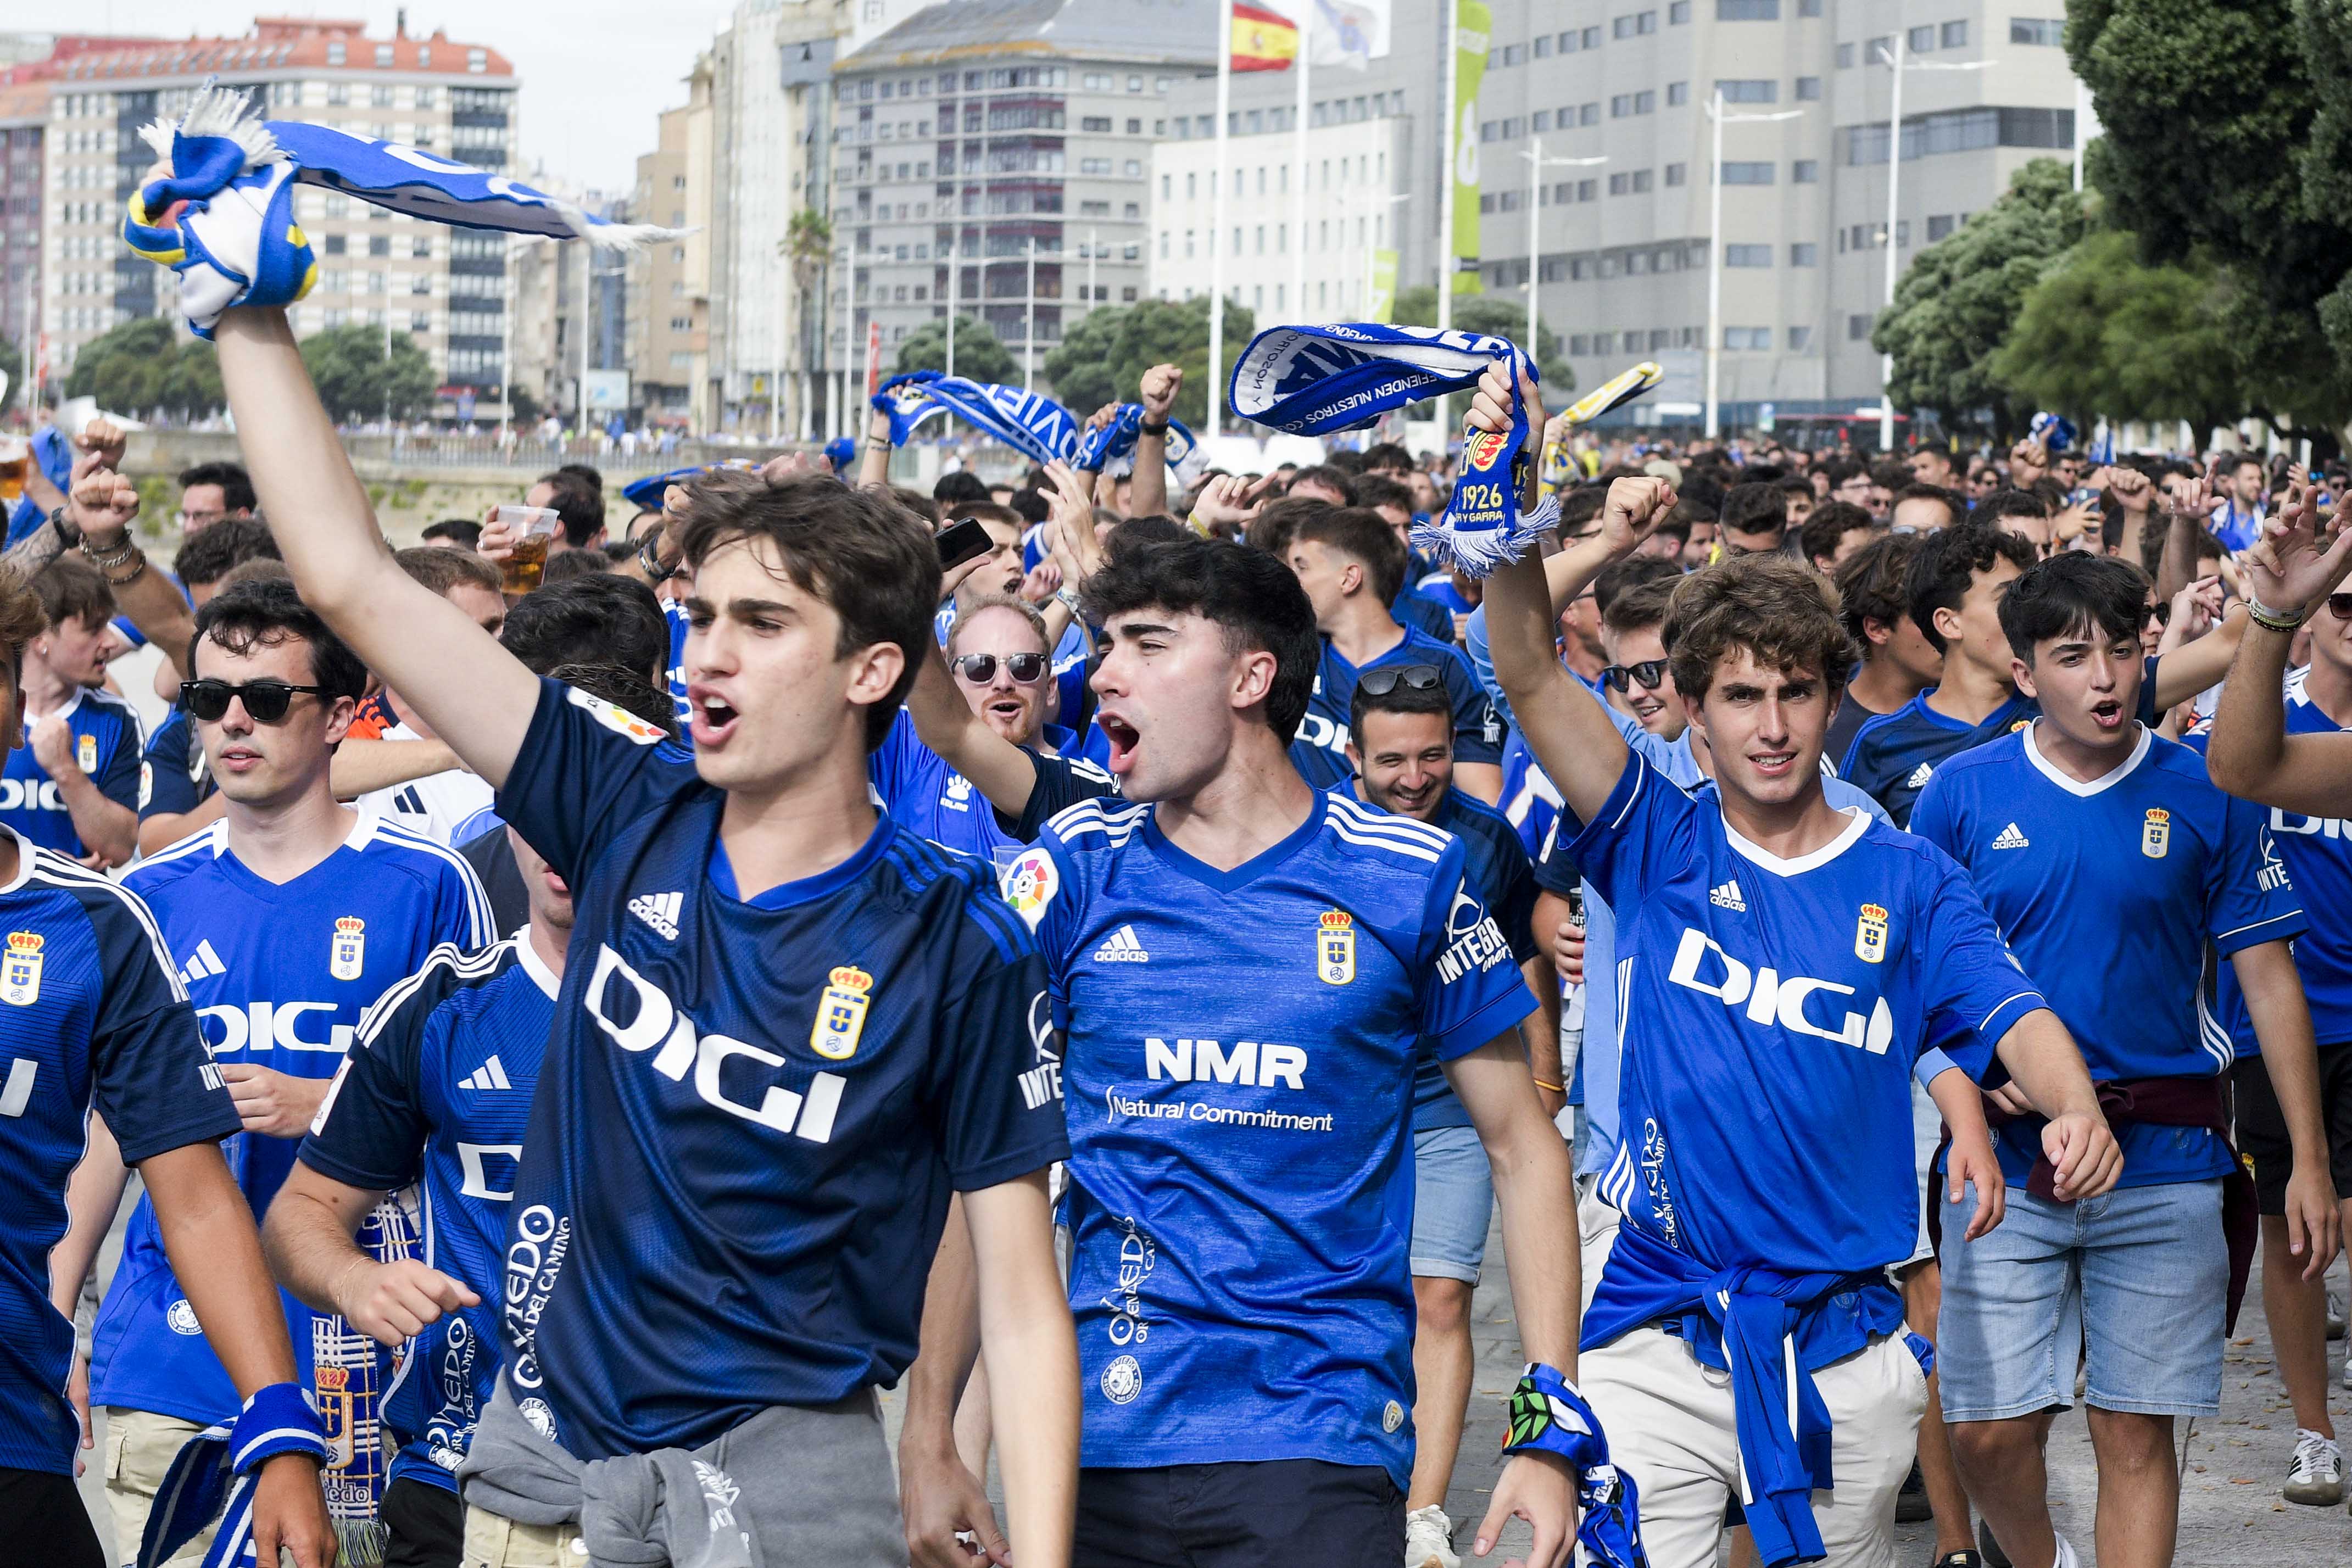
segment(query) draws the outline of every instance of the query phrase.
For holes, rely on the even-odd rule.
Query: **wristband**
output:
[[[658,546],[660,530],[649,534],[640,542],[636,555],[637,563],[653,583],[657,585],[676,576],[682,568],[682,557],[679,562],[665,565],[661,562]]]
[[[1549,1452],[1565,1459],[1580,1473],[1591,1465],[1606,1463],[1606,1449],[1598,1418],[1580,1392],[1559,1371],[1542,1363],[1528,1363],[1508,1403],[1508,1422],[1502,1452],[1507,1455],[1526,1451]]]
[[[1557,1092],[1565,1092],[1564,1085],[1558,1083],[1548,1082],[1537,1077],[1533,1082],[1540,1089]]]
[[[2253,623],[2271,631],[2290,633],[2299,629],[2309,617],[2311,612],[2308,608],[2292,614],[2269,609],[2249,591],[2246,601],[2249,616]]]
[[[79,546],[82,538],[81,530],[67,520],[67,507],[59,506],[49,514],[49,525],[60,542],[60,549],[72,549]]]
[[[323,1425],[300,1385],[291,1382],[265,1385],[247,1399],[234,1424],[211,1426],[189,1439],[173,1458],[151,1510],[137,1560],[142,1563],[165,1562],[216,1519],[222,1521],[205,1561],[207,1566],[249,1562],[252,1491],[258,1482],[254,1471],[268,1459],[286,1454],[299,1454],[325,1464],[330,1456]]]
[[[137,552],[137,547],[126,532],[115,549],[109,550],[93,546],[86,534],[82,538],[79,548],[88,562],[105,574],[129,562]]]
[[[1155,423],[1146,419],[1139,423],[1138,427],[1139,434],[1164,437],[1170,429],[1169,422],[1165,420]]]
[[[1055,601],[1065,606],[1075,618],[1081,614],[1081,598],[1076,591],[1066,585],[1057,590],[1055,595]]]

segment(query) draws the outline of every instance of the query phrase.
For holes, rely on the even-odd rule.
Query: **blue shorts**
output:
[[[2219,1178],[2120,1189],[2074,1204],[2051,1203],[2012,1186],[2001,1226],[1974,1242],[1961,1241],[1977,1203],[1973,1185],[1943,1215],[1942,1296],[1937,1341],[1942,1404],[1947,1422],[2004,1419],[2071,1406],[2079,1354],[2086,1359],[2086,1404],[2111,1411],[2179,1416],[2213,1416],[2220,1406],[2228,1265]]]
[[[1475,1127],[1456,1126],[1414,1132],[1415,1197],[1409,1264],[1412,1276],[1454,1279],[1475,1285],[1480,1278],[1493,1202],[1491,1166]]]

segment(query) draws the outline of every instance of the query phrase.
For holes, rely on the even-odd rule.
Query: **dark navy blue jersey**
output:
[[[63,715],[72,734],[76,764],[110,800],[135,812],[139,805],[142,737],[135,712],[126,698],[100,688],[83,688]],[[8,753],[0,774],[0,825],[12,827],[37,844],[72,858],[87,854],[58,785],[36,759],[28,739],[38,717],[26,714],[24,742]]]
[[[1419,631],[1437,641],[1451,644],[1454,639],[1453,612],[1444,604],[1414,588],[1409,582],[1397,595],[1391,606],[1391,615],[1399,623]]]
[[[235,1134],[240,1120],[208,1052],[153,915],[136,894],[13,833],[19,859],[16,878],[0,889],[0,1210],[7,1218],[0,1229],[0,1466],[70,1476],[79,1427],[64,1395],[75,1341],[72,1324],[49,1306],[50,1250],[67,1232],[66,1184],[84,1152],[87,1119],[94,1105],[131,1165],[172,1149]]]
[[[147,742],[141,770],[138,814],[142,822],[156,815],[180,815],[193,810],[215,790],[207,760],[184,706],[175,705]]]
[[[500,1361],[499,1327],[509,1209],[530,1111],[554,1014],[558,978],[531,949],[528,930],[486,949],[465,954],[454,946],[436,949],[421,970],[394,986],[369,1012],[299,1155],[303,1165],[352,1187],[381,1193],[421,1183],[423,1261],[472,1287],[481,1302],[446,1315],[410,1341],[383,1406],[383,1422],[399,1441],[389,1479],[411,1479],[453,1491],[478,1416],[491,1396]]]
[[[1114,795],[1117,788],[1110,775],[1093,761],[1024,747],[1036,770],[1030,799],[1018,819],[996,811],[974,786],[919,738],[911,718],[902,709],[881,747],[869,757],[869,782],[896,821],[930,841],[991,862],[995,851],[1033,841],[1039,825],[1055,812],[1079,800]]]
[[[726,796],[657,747],[658,732],[589,695],[547,681],[498,807],[572,888],[577,922],[515,1190],[503,1309],[509,1375],[525,1416],[583,1459],[704,1443],[771,1405],[821,1405],[898,1378],[916,1354],[922,1295],[951,1190],[975,1190],[1039,1171],[1067,1152],[1044,969],[1026,929],[995,897],[986,864],[935,847],[883,814],[866,844],[835,869],[743,900],[718,836]]]
[[[1344,753],[1349,739],[1349,713],[1360,676],[1373,669],[1430,665],[1440,669],[1454,713],[1454,763],[1501,764],[1503,722],[1461,652],[1450,643],[1408,626],[1400,643],[1360,667],[1350,664],[1325,637],[1316,683],[1307,709],[1289,748],[1295,764],[1311,785],[1325,790],[1352,776]]]
[[[690,619],[682,601],[664,596],[659,600],[669,634],[669,657],[665,677],[666,686],[676,706],[678,727],[677,744],[690,751],[692,747],[690,706],[688,696],[684,663],[684,651],[690,626]]]
[[[1907,828],[1916,801],[1937,768],[1952,757],[2020,729],[2041,714],[2037,701],[2018,692],[1983,720],[1973,726],[1937,712],[1928,703],[1936,688],[1930,687],[1891,713],[1873,716],[1861,726],[1844,757],[1832,758],[1838,775],[1879,801],[1897,827]],[[2155,706],[2157,659],[2145,663],[2137,715],[2139,721],[2153,727],[2160,718]]]

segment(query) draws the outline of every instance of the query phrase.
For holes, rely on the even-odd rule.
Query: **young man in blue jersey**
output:
[[[656,549],[690,576],[693,630],[684,649],[696,749],[690,768],[659,745],[660,729],[529,672],[457,609],[409,580],[391,559],[279,309],[229,310],[216,330],[224,380],[268,517],[306,597],[499,794],[499,810],[572,890],[581,963],[568,967],[514,1185],[502,1319],[507,1365],[465,1462],[467,1560],[498,1568],[595,1554],[701,1552],[718,1530],[743,1537],[751,1563],[903,1568],[907,1554],[874,1395],[913,1360],[927,1269],[955,1190],[972,1240],[1014,1545],[1025,1568],[1066,1564],[1078,1417],[1071,1329],[1054,1260],[1045,1169],[1067,1149],[1035,946],[994,895],[986,869],[927,845],[873,810],[864,764],[896,714],[938,601],[939,562],[928,530],[893,500],[823,479],[697,490]],[[649,1517],[625,1517],[608,1486],[658,1497]]]
[[[1413,1285],[1414,1458],[1407,1497],[1405,1568],[1459,1568],[1446,1503],[1472,1388],[1475,1355],[1468,1314],[1482,1268],[1493,1202],[1492,1174],[1475,1125],[1436,1061],[1424,1059],[1416,1066],[1412,1090],[1414,1202],[1409,1258]],[[1508,944],[1510,954],[1541,1006],[1522,1023],[1522,1034],[1536,1086],[1559,1092],[1557,980],[1534,939],[1532,918],[1538,892],[1526,850],[1502,812],[1453,787],[1454,712],[1440,670],[1428,664],[1366,671],[1351,697],[1348,761],[1356,777],[1339,788],[1369,806],[1440,828],[1461,841],[1472,884]]]
[[[2037,1169],[2037,1117],[2015,1114],[1999,1129],[2000,1158],[2011,1192],[2002,1229],[1965,1241],[1946,1223],[1942,1319],[1945,1414],[1971,1495],[2010,1559],[2028,1568],[2077,1561],[2048,1516],[2043,1450],[2054,1414],[2073,1402],[2076,1346],[2086,1343],[2088,1425],[2101,1471],[2097,1561],[2154,1568],[2173,1559],[2178,1490],[2172,1439],[2175,1419],[2219,1413],[2224,1331],[2253,1249],[2254,1197],[2230,1144],[2223,1082],[2233,1056],[2226,1033],[2201,1025],[2201,957],[2209,943],[2236,977],[2294,1151],[2283,1216],[2291,1249],[2315,1282],[2337,1252],[2340,1221],[2328,1175],[2311,1025],[2289,944],[2307,925],[2260,808],[2221,793],[2192,750],[2156,737],[2137,719],[2146,580],[2124,562],[2064,551],[2014,581],[2000,608],[2020,691],[2041,707],[2031,725],[1943,766],[1919,799],[1913,830],[1958,861],[2103,1082],[2126,1164],[2118,1191],[2095,1209],[2053,1199]]]
[[[37,844],[100,870],[127,863],[134,853],[142,735],[135,713],[126,699],[105,689],[107,638],[116,605],[105,579],[95,568],[70,559],[53,561],[32,580],[48,625],[26,645],[23,664],[23,744],[9,752],[0,780],[0,821]]]
[[[243,584],[210,600],[198,614],[185,701],[225,808],[213,827],[142,862],[124,880],[152,909],[247,1134],[230,1147],[238,1183],[257,1217],[267,1209],[369,1003],[442,942],[478,946],[488,938],[487,904],[470,871],[452,852],[334,800],[330,768],[367,672],[283,579]],[[138,1540],[170,1462],[186,1440],[235,1413],[237,1399],[221,1363],[190,1331],[185,1294],[165,1252],[151,1201],[142,1200],[92,1333],[91,1401],[110,1410],[109,1495],[121,1541]],[[74,1180],[75,1212],[102,1228],[120,1203],[124,1170],[94,1133],[94,1152]],[[342,1518],[364,1517],[370,1479],[361,1464],[328,1474]],[[289,1296],[283,1312],[305,1384],[314,1381],[312,1314]]]
[[[1291,758],[1321,652],[1315,610],[1296,577],[1265,550],[1190,537],[1118,551],[1082,591],[1110,647],[1093,681],[1124,804],[1085,802],[1057,815],[1005,875],[1006,898],[1035,929],[1048,965],[1070,1103],[1070,1299],[1078,1316],[1086,1416],[1076,1561],[1085,1564],[1360,1564],[1401,1561],[1411,1459],[1410,1084],[1423,1054],[1437,1058],[1488,1151],[1531,1388],[1570,1389],[1577,1262],[1556,1228],[1570,1200],[1565,1148],[1539,1108],[1517,1026],[1536,1006],[1451,834],[1310,788]],[[1559,1455],[1530,1445],[1505,1466],[1475,1548],[1482,1556],[1513,1514],[1532,1521],[1535,1568],[1559,1568],[1575,1535],[1575,1477]],[[908,1420],[941,1421],[950,1396],[929,1389]]]
[[[68,1178],[84,1152],[94,1109],[153,1188],[163,1244],[187,1281],[193,1321],[213,1343],[242,1403],[239,1455],[258,1454],[253,1436],[274,1420],[307,1413],[251,1219],[217,1144],[238,1128],[237,1113],[209,1057],[152,915],[134,894],[11,831],[0,829],[0,1007],[9,1064],[0,1089],[0,1209],[9,1218],[0,1234],[0,1563],[10,1568],[100,1568],[105,1558],[74,1481],[89,1436],[75,1363],[72,1308],[106,1226],[68,1225]],[[265,1560],[275,1563],[282,1544],[303,1568],[328,1568],[335,1548],[317,1477],[325,1445],[311,1416],[306,1452],[289,1445],[259,1462],[251,1533]],[[39,600],[15,573],[0,570],[0,733],[16,734],[22,652],[45,623]]]
[[[1671,657],[1677,688],[1714,760],[1714,789],[1685,795],[1630,747],[1606,712],[1556,661],[1544,569],[1531,559],[1496,570],[1485,594],[1496,668],[1532,747],[1562,793],[1565,850],[1618,912],[1622,1144],[1602,1186],[1622,1217],[1584,1319],[1583,1376],[1622,1466],[1641,1487],[1644,1541],[1659,1568],[1697,1568],[1717,1560],[1727,1502],[1737,1496],[1762,1562],[1893,1563],[1893,1508],[1927,1400],[1924,1367],[1903,1332],[1903,1306],[1883,1272],[1911,1251],[1916,1228],[1909,1084],[1916,1063],[1933,1048],[1948,1053],[1939,1078],[2014,1079],[2053,1116],[2043,1141],[2067,1196],[2105,1191],[2119,1164],[2078,1053],[2014,963],[1955,866],[1915,841],[1825,798],[1820,749],[1852,656],[1823,584],[1801,564],[1769,555],[1727,562],[1692,577],[1675,601]],[[1601,534],[1607,554],[1627,555],[1673,504],[1670,487],[1648,477],[1612,486]],[[1542,417],[1536,389],[1500,365],[1481,382],[1470,423],[1497,432]]]
[[[1307,514],[1291,534],[1286,558],[1313,607],[1323,646],[1309,705],[1291,749],[1294,759],[1311,786],[1325,789],[1344,779],[1349,712],[1355,684],[1368,670],[1423,664],[1441,670],[1455,706],[1455,785],[1489,804],[1500,799],[1501,788],[1501,724],[1463,656],[1449,642],[1399,624],[1388,607],[1404,573],[1404,547],[1377,512],[1357,507],[1331,507]]]

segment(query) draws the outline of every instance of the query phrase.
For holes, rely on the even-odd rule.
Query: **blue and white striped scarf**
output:
[[[920,371],[890,378],[873,397],[872,406],[888,415],[892,446],[901,445],[918,426],[935,416],[951,413],[1038,463],[1075,461],[1079,450],[1079,423],[1067,410],[1050,398],[1016,388],[947,376],[934,371]]]
[[[1444,394],[1472,390],[1491,363],[1503,359],[1534,381],[1536,366],[1506,339],[1463,331],[1361,323],[1281,326],[1257,334],[1237,360],[1229,382],[1229,403],[1239,417],[1291,434],[1319,435],[1369,426],[1390,411]],[[1465,431],[1462,470],[1444,518],[1414,528],[1413,543],[1477,578],[1518,557],[1530,540],[1553,527],[1556,501],[1523,516],[1519,505],[1524,462],[1534,460],[1525,413],[1515,402],[1508,432]]]
[[[1129,470],[1140,433],[1145,412],[1141,403],[1121,403],[1114,420],[1086,431],[1075,467],[1083,471],[1102,473],[1108,464],[1114,474]],[[1171,417],[1168,422],[1165,442],[1165,464],[1171,468],[1181,465],[1194,450],[1195,439],[1188,427]],[[1120,459],[1131,459],[1122,466]]]

